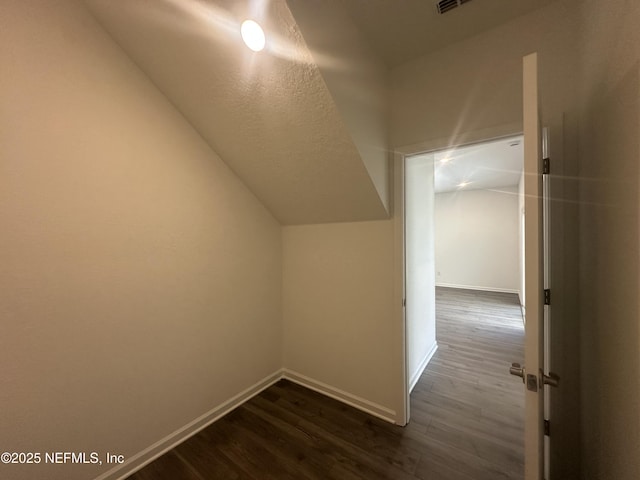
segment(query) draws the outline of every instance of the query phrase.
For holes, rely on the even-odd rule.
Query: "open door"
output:
[[[548,270],[549,264],[544,260],[548,250],[548,236],[545,232],[544,197],[543,180],[544,164],[539,112],[537,53],[533,53],[523,58],[523,109],[525,196],[525,338],[525,367],[514,364],[510,373],[523,377],[525,392],[525,480],[543,480],[548,474],[548,454],[545,462],[545,397],[544,393],[545,385],[557,385],[557,378],[545,369],[545,353],[549,351],[545,346],[545,317],[548,322],[549,311],[548,306],[549,302],[548,287],[545,283],[545,264]]]

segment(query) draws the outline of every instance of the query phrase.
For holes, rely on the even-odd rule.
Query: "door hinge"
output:
[[[544,289],[544,305],[550,305],[551,299],[551,293],[550,289]]]
[[[548,158],[544,158],[543,161],[543,174],[550,174],[550,159]]]
[[[406,307],[406,298],[403,298],[402,301],[402,306],[405,307]]]
[[[550,436],[550,421],[548,420],[544,420],[544,435],[546,436]]]

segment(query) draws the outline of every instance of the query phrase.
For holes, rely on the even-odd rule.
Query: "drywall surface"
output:
[[[397,370],[397,363],[394,358],[395,347],[393,343],[396,337],[392,322],[393,274],[393,221],[377,221],[301,226],[288,226],[283,228],[284,367],[317,382],[328,385],[353,397],[363,399],[393,411],[397,396],[395,374]]]
[[[639,226],[640,134],[640,5],[635,0],[606,2],[587,0],[581,3],[582,35],[582,112],[580,126],[580,221],[581,235],[580,310],[582,327],[581,348],[583,479],[640,479],[640,340],[639,291],[640,249]]]
[[[58,0],[12,0],[0,2],[0,215],[0,316],[2,327],[0,338],[0,443],[4,452],[90,452],[122,454],[127,459],[281,368],[281,232],[279,224],[107,35],[79,2]],[[21,480],[38,478],[74,480],[98,477],[114,465],[42,464],[36,465],[0,465],[0,477]]]
[[[406,340],[408,377],[411,387],[426,365],[436,346],[435,289],[434,189],[434,163],[433,153],[406,158],[405,163],[405,205],[406,307]]]
[[[520,287],[519,278],[519,238],[518,193],[517,187],[508,187],[492,190],[459,190],[455,192],[435,194],[435,255],[436,283],[440,285],[494,291],[518,292]]]
[[[390,143],[395,148],[419,144],[431,139],[444,139],[471,132],[509,124],[519,125],[511,133],[521,132],[522,118],[522,57],[537,50],[541,59],[541,89],[544,93],[543,112],[547,120],[570,105],[575,94],[574,83],[576,77],[575,58],[575,26],[577,22],[573,0],[560,0],[467,40],[452,44],[436,52],[411,61],[392,69],[390,74],[391,100]]]
[[[524,205],[525,201],[524,192],[524,171],[519,182],[517,194],[518,196],[518,292],[521,306],[525,305],[525,258],[524,223],[524,216],[525,212]]]
[[[388,72],[383,63],[375,56],[343,7],[338,2],[310,2],[306,0],[288,0],[287,2],[300,29],[305,41],[347,128],[383,203],[388,211],[390,201],[388,155]]]
[[[474,36],[556,0],[521,0],[517,2],[505,2],[501,0],[484,0],[480,2],[467,3],[463,8],[444,15],[438,13],[435,2],[420,0],[404,0],[400,3],[389,1],[366,2],[337,0],[346,6],[353,20],[364,33],[371,44],[378,52],[388,66],[396,66],[416,58],[429,52],[433,52],[452,44]]]
[[[285,1],[275,0],[269,2],[144,0],[85,0],[101,23],[128,54],[280,222],[284,224],[300,224],[385,219],[389,216],[349,129],[336,105]],[[240,22],[250,17],[259,21],[267,33],[267,44],[262,52],[253,52],[244,45],[239,33]]]

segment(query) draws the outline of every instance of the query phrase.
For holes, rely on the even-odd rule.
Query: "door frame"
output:
[[[406,158],[425,153],[480,143],[523,134],[523,122],[516,122],[491,128],[457,133],[451,136],[439,138],[395,149],[393,153],[392,165],[393,181],[393,203],[392,207],[394,227],[394,324],[399,347],[396,357],[398,366],[396,375],[398,379],[397,386],[396,415],[395,424],[406,426],[410,419],[410,399],[407,357],[407,333],[405,311],[406,280],[405,227],[405,190],[404,179]]]
[[[539,321],[529,323],[525,336],[525,366],[528,372],[533,371],[537,379],[542,364],[543,352],[541,335],[543,326],[542,311],[543,307],[542,222],[542,186],[540,140],[541,125],[539,115],[537,54],[533,53],[523,58],[523,120],[517,123],[504,125],[489,129],[458,133],[449,137],[431,140],[422,143],[396,149],[393,153],[393,171],[394,266],[394,323],[399,341],[398,369],[397,374],[398,381],[396,419],[396,424],[405,425],[410,421],[410,398],[407,362],[407,324],[405,314],[406,280],[404,180],[405,162],[406,157],[437,150],[441,150],[514,135],[525,135],[525,211],[529,212],[525,219],[525,241],[530,248],[525,248],[525,297],[529,299],[526,314],[529,319],[535,318]],[[544,477],[544,445],[542,429],[543,409],[543,387],[533,391],[525,390],[525,480],[538,480]],[[527,156],[536,159],[528,164]],[[535,132],[535,141],[531,143],[531,136]],[[526,113],[535,111],[535,117]],[[535,250],[535,254],[526,254]]]
[[[539,99],[538,61],[537,52],[523,57],[523,109],[525,196],[525,293],[526,303],[525,354],[525,439],[525,480],[538,480],[544,478],[544,433],[543,429],[544,409],[544,387],[541,378],[544,367],[544,341],[543,337],[544,325],[544,241],[542,151],[542,134]]]

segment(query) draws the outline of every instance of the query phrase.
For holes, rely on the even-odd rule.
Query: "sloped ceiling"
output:
[[[274,0],[267,4],[217,0],[85,0],[95,16],[116,41],[282,224],[323,223],[387,218],[388,214],[320,73],[284,0]],[[255,54],[245,47],[239,36],[239,25],[246,17],[260,20],[269,36],[266,50]]]
[[[283,225],[368,220],[388,218],[388,105],[386,75],[396,65],[470,37],[556,0],[473,0],[443,15],[437,15],[435,0],[84,0],[99,21],[138,66],[166,96],[216,152]],[[239,24],[248,17],[260,21],[268,35],[267,49],[254,54],[243,45],[239,32]]]
[[[387,207],[389,198],[388,138],[389,106],[389,85],[387,68],[368,44],[343,7],[335,1],[286,0],[290,9],[327,87],[371,177],[381,198]]]

